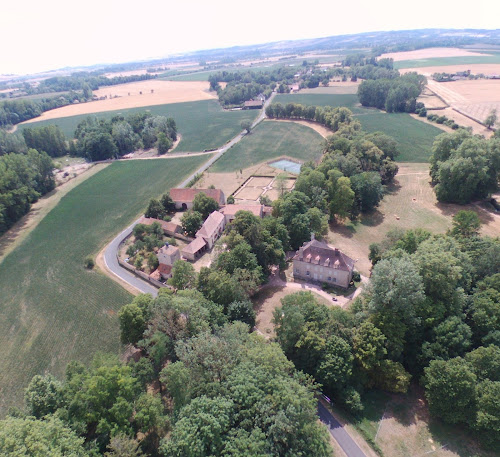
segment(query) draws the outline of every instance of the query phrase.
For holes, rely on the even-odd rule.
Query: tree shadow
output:
[[[30,219],[37,216],[40,211],[40,208],[31,208],[29,212],[26,214],[19,220],[6,232],[0,237],[0,257],[3,256],[9,247],[18,237],[26,228],[29,224]]]
[[[388,195],[394,195],[396,194],[401,190],[402,186],[396,178],[394,178],[393,181],[385,186],[385,194]]]
[[[360,222],[362,225],[366,226],[375,227],[379,225],[384,221],[385,215],[382,213],[377,209],[375,209],[368,213],[366,213],[361,217]]]
[[[451,203],[442,203],[440,202],[436,203],[436,207],[440,212],[444,216],[449,217],[453,217],[459,211],[463,210],[474,211],[478,216],[482,224],[486,225],[494,221],[494,216],[499,214],[495,209],[489,202],[485,201],[478,201],[469,204],[463,205]]]
[[[333,234],[334,233],[338,234],[346,238],[352,238],[356,232],[355,224],[356,226],[358,221],[354,221],[348,225],[332,223],[329,224],[330,230]]]

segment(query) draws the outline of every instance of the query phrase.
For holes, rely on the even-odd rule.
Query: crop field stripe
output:
[[[349,108],[361,123],[364,130],[368,132],[381,131],[392,137],[398,142],[400,154],[396,159],[400,162],[426,163],[429,159],[433,142],[436,136],[444,132],[429,124],[416,120],[406,113],[388,113],[371,108],[365,108],[360,105],[356,94],[298,94],[278,94],[273,101],[284,104],[292,102],[305,105],[338,106],[345,106]]]
[[[241,131],[241,121],[246,120],[253,121],[260,111],[255,110],[224,111],[216,100],[206,100],[201,101],[141,107],[121,110],[98,113],[90,115],[86,114],[36,122],[19,125],[20,129],[24,128],[39,127],[47,125],[58,125],[68,138],[72,138],[78,123],[90,116],[105,119],[109,119],[117,115],[126,115],[134,113],[147,111],[155,115],[160,115],[174,118],[179,132],[183,137],[175,152],[197,152],[222,146]]]
[[[434,58],[407,60],[394,62],[394,68],[399,69],[416,68],[437,66],[458,65],[465,65],[464,66],[475,64],[500,64],[500,53],[493,53],[487,52],[492,55],[476,56],[462,56]]]
[[[323,138],[316,132],[310,128],[299,124],[271,121],[265,121],[258,125],[253,131],[225,153],[209,170],[213,172],[230,172],[249,167],[265,161],[285,155],[305,161],[310,160],[317,160],[321,155]]]
[[[6,257],[0,266],[0,344],[3,352],[0,361],[0,415],[4,415],[8,406],[20,405],[24,388],[34,374],[50,371],[58,376],[63,375],[66,364],[71,360],[89,361],[95,352],[100,350],[118,353],[120,349],[117,310],[131,299],[131,295],[112,280],[98,271],[86,271],[82,265],[86,255],[95,255],[117,233],[134,220],[146,206],[149,198],[159,196],[198,168],[208,157],[201,156],[172,160],[146,160],[114,163],[85,181],[67,194],[19,246]]]

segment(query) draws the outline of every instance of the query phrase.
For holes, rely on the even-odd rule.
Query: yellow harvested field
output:
[[[396,52],[383,54],[378,58],[391,58],[395,61],[415,60],[420,59],[437,58],[450,57],[473,56],[483,56],[488,54],[475,52],[457,48],[426,48],[412,51]]]
[[[389,230],[396,228],[406,230],[414,228],[424,228],[434,233],[444,233],[450,227],[453,215],[460,210],[474,210],[482,221],[481,233],[486,236],[497,236],[500,232],[500,215],[483,207],[480,203],[464,205],[438,203],[430,183],[428,164],[420,164],[400,163],[398,173],[393,184],[389,185],[387,193],[377,209],[369,214],[362,215],[356,223],[348,222],[330,227],[329,236],[329,242],[335,245],[356,261],[356,269],[362,274],[368,276],[370,272],[371,264],[368,258],[370,244],[382,241]]]
[[[433,80],[428,81],[428,89],[433,92],[447,103],[459,115],[448,116],[448,114],[443,113],[454,120],[461,125],[468,126],[472,126],[475,132],[489,136],[492,133],[478,123],[484,122],[489,113],[494,109],[500,112],[500,80],[478,79],[480,80],[465,80],[446,82],[437,82]],[[449,113],[451,110],[447,108],[445,113]]]
[[[216,92],[209,92],[209,83],[205,81],[163,81],[154,79],[107,87],[93,92],[98,97],[108,97],[107,99],[66,106],[45,112],[40,116],[24,123],[35,122],[63,117],[141,107],[210,99],[217,98]]]

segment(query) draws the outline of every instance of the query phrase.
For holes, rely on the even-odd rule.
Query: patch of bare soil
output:
[[[12,227],[0,237],[0,264],[7,254],[8,254],[23,241],[26,237],[51,210],[56,206],[63,196],[82,182],[107,166],[107,164],[97,164],[87,169],[86,173],[82,173],[75,178],[65,182],[33,204],[29,213],[24,216]]]
[[[216,93],[209,91],[209,81],[165,81],[154,79],[107,87],[95,91],[94,95],[98,97],[107,97],[107,99],[78,104],[73,104],[45,112],[40,116],[24,123],[37,122],[41,120],[45,120],[78,115],[141,107],[201,100],[213,99],[217,97]]]
[[[378,58],[391,58],[395,61],[413,60],[435,58],[451,57],[474,56],[483,56],[489,54],[475,52],[457,48],[445,48],[428,48],[411,51],[397,52],[383,54]]]

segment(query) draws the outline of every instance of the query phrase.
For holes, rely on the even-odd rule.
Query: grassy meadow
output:
[[[73,359],[88,362],[97,350],[116,352],[120,350],[118,321],[116,314],[120,307],[130,301],[131,295],[103,273],[84,270],[83,261],[87,255],[95,255],[119,232],[136,218],[146,206],[149,199],[165,192],[198,168],[208,157],[199,156],[172,160],[146,160],[114,163],[89,178],[68,193],[15,250],[10,253],[0,265],[0,343],[3,355],[0,361],[0,416],[4,414],[9,406],[19,405],[23,397],[23,390],[33,375],[49,371],[59,376],[63,374],[67,363]]]
[[[452,57],[430,58],[424,59],[406,60],[394,62],[394,69],[403,69],[439,66],[458,65],[464,65],[464,66],[476,64],[500,64],[500,53],[498,52],[484,51],[488,53],[483,56],[458,56]]]
[[[307,93],[298,93],[296,94],[277,94],[272,103],[280,103],[285,106],[288,103],[295,103],[310,106],[312,105],[317,106],[329,106],[338,107],[340,106],[349,108],[354,113],[366,111],[360,106],[358,98],[356,94],[337,94],[317,93],[313,94]]]
[[[400,153],[396,161],[419,163],[428,162],[432,145],[435,137],[444,132],[429,124],[416,120],[406,113],[386,113],[373,108],[364,108],[359,105],[357,94],[300,94],[278,94],[273,101],[284,104],[292,102],[305,105],[338,106],[347,106],[360,121],[364,130],[368,132],[381,131],[394,138],[398,142]]]
[[[253,131],[225,153],[210,169],[211,172],[230,172],[249,167],[270,159],[284,155],[305,161],[310,160],[317,160],[321,156],[323,139],[318,133],[306,126],[288,122],[266,121],[259,124]]]
[[[257,110],[224,111],[216,100],[203,100],[205,101],[188,102],[144,107],[98,113],[94,114],[95,117],[108,119],[117,115],[126,115],[139,112],[148,111],[155,115],[161,115],[175,118],[179,133],[183,136],[175,152],[194,152],[219,147],[223,145],[241,131],[240,123],[244,120],[253,121],[258,114]],[[51,124],[58,125],[68,138],[72,138],[78,123],[90,115],[85,114],[19,125],[19,128],[30,127],[39,127]]]

